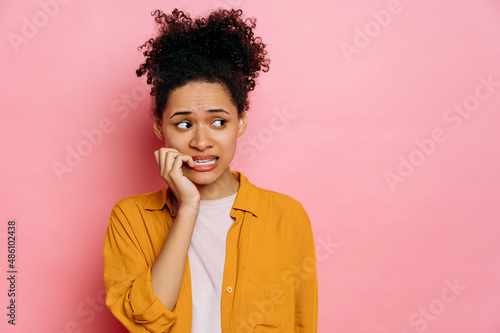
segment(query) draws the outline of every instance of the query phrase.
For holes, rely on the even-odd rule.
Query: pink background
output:
[[[411,333],[415,332],[500,333],[499,177],[500,161],[500,2],[492,0],[394,1],[259,1],[241,0],[197,1],[81,1],[31,0],[19,2],[2,1],[0,7],[1,37],[1,188],[0,265],[3,273],[7,271],[7,220],[17,220],[17,332],[124,332],[120,325],[103,305],[102,246],[111,207],[124,196],[156,190],[165,185],[157,174],[153,151],[161,145],[153,134],[144,80],[134,75],[143,58],[137,47],[153,34],[152,9],[185,9],[195,16],[217,6],[242,8],[247,15],[258,18],[257,32],[267,44],[272,63],[270,72],[262,76],[252,96],[248,131],[241,137],[233,165],[258,186],[288,194],[302,202],[310,216],[317,245],[319,287],[319,332]],[[0,331],[15,331],[7,322],[7,280],[0,278]],[[68,149],[82,152],[58,178],[54,163],[67,164]],[[92,144],[85,135],[94,132]]]

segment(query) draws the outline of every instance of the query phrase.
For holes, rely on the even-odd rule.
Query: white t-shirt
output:
[[[221,333],[221,320],[220,305],[226,249],[226,239],[228,231],[234,221],[229,215],[237,193],[218,200],[200,200],[200,210],[194,227],[188,254],[191,277],[193,310],[192,317],[192,333]]]

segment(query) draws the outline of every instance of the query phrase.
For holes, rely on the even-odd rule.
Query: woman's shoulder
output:
[[[165,195],[167,188],[164,188],[156,191],[140,194],[136,194],[128,196],[118,201],[111,210],[109,224],[115,228],[128,230],[128,232],[135,234],[143,233],[145,229],[154,228],[164,216],[163,209],[166,200]]]
[[[308,214],[301,202],[296,199],[292,196],[287,194],[255,186],[254,190],[254,195],[251,196],[255,201],[248,206],[250,211],[255,214],[257,219],[266,223],[258,223],[257,225],[263,228],[258,230],[265,230],[269,231],[269,228],[277,230],[286,230],[293,231],[294,237],[302,237],[310,233],[311,227],[311,222]]]
[[[292,214],[301,214],[306,213],[304,208],[300,201],[291,196],[287,194],[255,186],[255,189],[258,193],[259,205],[264,208],[277,212]]]
[[[241,201],[245,202],[240,205],[248,206],[258,212],[266,211],[266,213],[272,212],[281,214],[286,213],[290,213],[305,212],[304,208],[300,202],[291,196],[287,194],[272,190],[263,188],[256,185],[252,182],[239,171],[236,171],[232,173],[240,182],[240,189],[242,190]],[[236,201],[240,200],[237,196]]]
[[[139,194],[130,195],[118,201],[113,208],[113,210],[119,209],[122,210],[128,210],[132,209],[147,210],[161,209],[164,205],[166,200],[166,193],[167,187],[155,191]]]
[[[292,205],[301,205],[301,204],[298,200],[287,194],[280,192],[259,187],[256,188],[261,192],[261,196],[265,199],[267,200],[271,200],[285,204]]]

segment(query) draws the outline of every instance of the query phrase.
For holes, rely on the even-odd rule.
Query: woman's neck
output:
[[[239,187],[239,181],[234,178],[229,168],[225,173],[221,175],[217,181],[211,184],[207,185],[196,185],[200,194],[200,200],[214,200],[219,199],[230,196],[238,191]]]

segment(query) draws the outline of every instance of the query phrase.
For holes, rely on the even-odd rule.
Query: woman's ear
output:
[[[156,117],[155,118],[153,126],[154,130],[154,131],[157,137],[162,141],[164,141],[164,137],[163,133],[161,120]]]
[[[246,112],[243,112],[241,116],[239,116],[238,125],[238,137],[239,137],[245,132],[247,125],[247,119]]]

